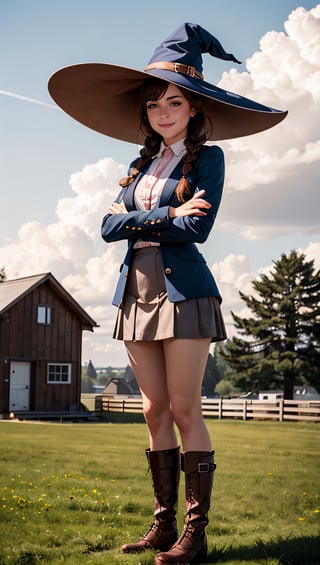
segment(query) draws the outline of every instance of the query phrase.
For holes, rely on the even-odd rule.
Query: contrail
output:
[[[57,109],[57,107],[53,105],[43,102],[30,98],[14,93],[2,90],[0,90],[0,94],[12,97],[25,101],[55,109]]]

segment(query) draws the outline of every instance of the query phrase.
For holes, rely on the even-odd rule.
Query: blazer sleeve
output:
[[[103,218],[101,232],[102,238],[107,242],[112,242],[126,239],[129,240],[133,240],[142,237],[147,234],[151,233],[156,230],[162,229],[166,226],[169,226],[169,219],[168,214],[169,206],[165,206],[160,208],[158,207],[148,211],[140,211],[134,210],[124,214],[108,214]]]
[[[206,192],[203,198],[211,204],[211,208],[206,210],[207,216],[184,216],[169,219],[168,223],[156,231],[143,238],[161,243],[184,243],[188,242],[201,243],[205,242],[213,226],[221,200],[223,188],[225,171],[224,156],[223,152],[219,146],[204,146],[196,165],[195,192],[204,188]]]
[[[164,243],[204,242],[207,238],[214,222],[221,198],[224,179],[224,159],[222,150],[216,146],[203,147],[196,165],[195,178],[195,190],[205,189],[206,193],[204,197],[212,205],[206,216],[197,216],[170,218],[168,214],[171,202],[146,211],[133,210],[125,214],[108,214],[103,218],[101,232],[102,238],[107,242],[111,242],[125,239],[132,240],[139,238],[149,241]],[[178,205],[176,199],[174,205]]]

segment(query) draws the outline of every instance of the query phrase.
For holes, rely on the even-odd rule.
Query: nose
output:
[[[160,110],[160,116],[163,117],[167,117],[169,115],[169,111],[167,107],[161,107]]]

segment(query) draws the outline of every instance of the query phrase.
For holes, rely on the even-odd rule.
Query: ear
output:
[[[190,116],[191,117],[193,118],[197,113],[197,110],[195,108],[191,107]]]

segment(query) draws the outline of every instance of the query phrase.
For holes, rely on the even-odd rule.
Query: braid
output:
[[[182,176],[176,188],[176,193],[179,201],[182,203],[191,198],[192,194],[191,186],[187,176],[191,171],[199,156],[200,150],[206,139],[205,135],[203,131],[203,117],[199,112],[195,117],[191,119],[187,138],[185,140],[185,145],[187,151],[183,161],[181,172],[182,172]],[[193,120],[199,122],[196,124],[191,123]],[[196,135],[199,130],[199,128],[202,133]]]
[[[153,156],[157,154],[160,148],[161,141],[161,137],[159,135],[152,131],[152,134],[145,139],[145,144],[142,148],[140,152],[140,157],[136,160],[135,167],[131,168],[129,172],[129,175],[123,178],[119,181],[120,186],[125,187],[129,186],[133,182],[136,177],[146,164]]]
[[[133,167],[132,167],[129,172],[129,175],[128,175],[124,177],[119,180],[119,185],[122,187],[127,187],[133,182],[137,175],[138,175],[139,171],[137,168]]]
[[[136,166],[140,171],[150,159],[159,152],[160,147],[161,143],[161,137],[157,134],[151,130],[152,131],[151,135],[147,136],[145,140],[145,144],[142,148],[140,152],[140,158],[136,161]]]

